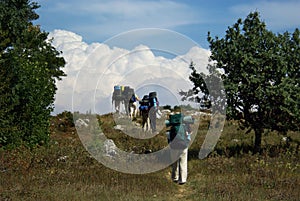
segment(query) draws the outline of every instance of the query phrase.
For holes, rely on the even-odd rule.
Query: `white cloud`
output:
[[[55,114],[65,110],[71,110],[85,112],[91,109],[99,113],[111,112],[111,97],[114,85],[120,84],[123,85],[128,85],[134,88],[137,92],[144,93],[146,89],[160,91],[159,97],[162,104],[173,104],[177,102],[171,99],[165,94],[173,94],[172,99],[175,97],[179,100],[178,90],[187,90],[191,88],[192,84],[188,78],[191,71],[188,67],[192,59],[200,69],[197,70],[206,72],[206,67],[210,51],[194,46],[186,54],[177,56],[173,58],[167,58],[160,56],[155,56],[149,47],[141,44],[130,50],[114,47],[110,47],[105,44],[96,43],[88,44],[82,41],[82,37],[71,32],[60,30],[54,30],[49,36],[54,38],[53,44],[56,49],[63,52],[62,56],[64,57],[67,63],[64,69],[67,75],[63,80],[57,83],[58,89],[55,104]],[[142,97],[145,94],[137,94]]]
[[[293,0],[291,1],[260,1],[253,3],[242,4],[234,6],[230,9],[235,13],[240,15],[238,16],[246,16],[251,12],[256,11],[260,12],[262,18],[265,22],[269,28],[278,30],[287,29],[292,29],[299,28],[300,23],[299,18],[300,20],[300,15],[299,11],[300,7],[300,2]]]

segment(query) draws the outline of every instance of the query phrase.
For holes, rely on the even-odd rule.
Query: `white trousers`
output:
[[[137,109],[138,111],[137,103],[135,102],[131,103],[129,103],[129,110],[131,120],[133,117],[137,117]]]
[[[172,164],[172,172],[171,177],[173,181],[177,181],[180,183],[184,183],[187,181],[188,169],[187,165],[188,163],[188,148],[187,148],[183,150],[182,153],[177,161]],[[171,157],[175,155],[179,156],[177,155],[179,154],[174,154],[177,152],[175,151],[171,151]]]

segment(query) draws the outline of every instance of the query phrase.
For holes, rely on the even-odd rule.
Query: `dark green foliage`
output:
[[[73,113],[72,113],[69,111],[65,111],[59,114],[57,114],[56,118],[58,119],[57,121],[57,125],[56,125],[58,129],[58,130],[66,132],[68,128],[73,127],[75,126],[74,122]]]
[[[1,52],[0,61],[0,82],[2,83],[0,89],[0,142],[1,146],[12,145],[14,146],[24,142],[30,145],[47,142],[49,135],[49,120],[50,114],[53,109],[54,96],[56,91],[56,86],[55,81],[65,74],[59,69],[65,65],[64,59],[58,56],[60,53],[53,48],[47,39],[48,33],[41,31],[38,25],[33,27],[32,20],[38,19],[38,15],[33,11],[40,6],[35,3],[23,0],[19,0],[11,1],[5,0],[0,2],[0,14],[1,22],[0,27],[1,39],[0,48]]]
[[[169,105],[166,105],[161,108],[171,110],[173,108]]]
[[[208,39],[212,53],[210,59],[216,62],[214,66],[208,66],[211,74],[209,76],[215,73],[219,68],[223,74],[221,75],[226,92],[227,104],[227,117],[230,119],[240,120],[240,128],[249,130],[247,132],[254,130],[255,134],[255,151],[260,150],[262,136],[266,130],[276,130],[282,133],[287,133],[288,130],[299,130],[300,126],[299,116],[300,96],[299,89],[300,78],[299,74],[300,70],[300,38],[298,29],[292,34],[286,32],[283,34],[275,34],[267,30],[265,23],[259,19],[259,13],[255,12],[249,14],[245,20],[239,19],[232,27],[228,27],[225,37],[220,40],[217,36],[213,39],[208,33]],[[203,81],[207,76],[197,73],[193,67],[193,72],[190,79],[195,84],[194,93],[197,87],[208,97],[207,87]]]

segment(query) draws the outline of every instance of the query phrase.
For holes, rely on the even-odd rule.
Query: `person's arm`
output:
[[[136,94],[136,99],[137,101],[141,101],[141,100]]]
[[[191,141],[191,137],[192,131],[190,125],[191,124],[186,124],[186,139],[190,142]]]

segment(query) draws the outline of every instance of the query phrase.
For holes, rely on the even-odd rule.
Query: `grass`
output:
[[[166,168],[157,172],[141,175],[121,173],[107,168],[90,156],[83,146],[74,127],[68,127],[61,129],[60,124],[54,117],[50,145],[31,149],[20,147],[14,150],[0,150],[0,200],[115,200],[179,200],[205,200],[209,201],[222,200],[299,200],[300,194],[299,186],[300,182],[299,132],[288,133],[293,140],[288,146],[282,143],[280,134],[272,132],[263,138],[263,151],[261,155],[253,155],[251,147],[253,140],[253,133],[244,136],[233,122],[227,122],[221,137],[214,151],[206,158],[202,160],[197,158],[199,150],[207,131],[207,122],[203,121],[199,127],[198,133],[189,151],[189,160],[188,165],[189,173],[188,182],[182,187],[170,181],[170,167]],[[113,139],[119,148],[128,151],[134,151],[142,154],[146,149],[158,150],[166,145],[166,140],[163,131],[153,138],[141,140],[132,138],[113,128],[115,124],[111,115],[100,116],[101,126],[107,137]]]

